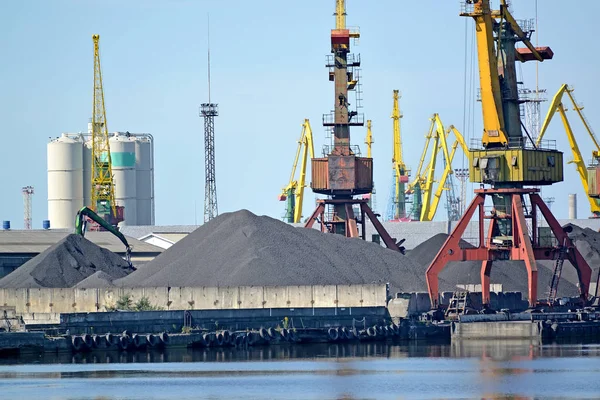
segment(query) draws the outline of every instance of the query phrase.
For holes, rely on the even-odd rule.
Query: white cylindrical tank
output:
[[[48,143],[47,148],[48,192],[48,217],[53,229],[73,229],[77,211],[83,206],[83,167],[82,142],[81,138],[72,138],[64,134],[59,138],[55,139]]]
[[[577,219],[577,199],[576,194],[569,194],[568,204],[569,210],[568,208],[569,219],[574,220],[572,219]]]
[[[91,200],[91,173],[92,151],[92,143],[90,139],[84,142],[83,151],[83,194],[84,204],[89,207],[92,207]]]
[[[153,178],[154,170],[153,147],[153,137],[148,134],[136,136],[135,146],[136,160],[136,183],[137,205],[137,225],[154,225],[154,185]]]
[[[123,224],[130,225],[137,225],[136,162],[136,149],[135,138],[126,135],[116,134],[109,139],[112,164],[112,171],[114,179],[114,190],[116,205],[124,206],[124,220]]]

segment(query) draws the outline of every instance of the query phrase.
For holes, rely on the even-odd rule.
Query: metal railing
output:
[[[506,149],[515,149],[548,150],[557,150],[556,140],[544,139],[540,141],[539,145],[535,146],[536,138],[532,138],[532,141],[527,137],[522,137],[518,138],[508,138],[508,144],[506,147],[502,147],[494,148],[499,150]],[[469,143],[470,149],[475,150],[485,150],[482,143],[481,139],[472,138]]]

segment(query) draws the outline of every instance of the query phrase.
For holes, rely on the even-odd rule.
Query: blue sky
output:
[[[203,126],[198,114],[198,104],[207,101],[206,56],[206,14],[210,12],[212,52],[212,100],[220,105],[220,115],[216,121],[216,164],[220,213],[245,208],[257,213],[281,218],[284,205],[276,200],[281,188],[286,186],[303,118],[311,118],[318,153],[326,141],[320,122],[322,113],[328,113],[334,101],[324,62],[329,50],[329,32],[333,25],[334,0],[307,0],[296,3],[278,0],[229,1],[179,0],[102,1],[72,0],[36,1],[0,2],[0,122],[2,137],[0,219],[12,221],[15,228],[22,227],[22,186],[34,185],[33,224],[37,229],[47,216],[46,145],[50,136],[86,130],[92,107],[93,62],[92,33],[101,34],[100,40],[108,125],[109,131],[151,132],[156,140],[156,224],[194,224],[197,206],[197,221],[201,221],[204,187]],[[465,86],[465,28],[472,37],[473,22],[459,16],[459,1],[438,1],[347,0],[348,25],[360,27],[362,36],[354,52],[361,52],[365,115],[373,121],[375,173],[378,211],[385,211],[391,177],[392,127],[390,118],[393,88],[401,91],[403,147],[407,164],[416,168],[431,114],[437,111],[445,123],[463,128],[463,94]],[[600,55],[593,16],[600,14],[600,2],[589,0],[568,5],[560,0],[539,0],[539,43],[553,47],[555,59],[539,65],[540,87],[547,88],[550,96],[563,82],[573,85],[592,125],[600,126],[597,69]],[[544,190],[544,196],[555,196],[554,212],[560,218],[567,218],[567,193],[579,193],[579,217],[587,217],[589,208],[573,165],[565,165],[565,182]],[[557,141],[567,160],[572,158],[560,121],[556,120],[547,135]],[[534,0],[512,0],[517,19],[535,17]],[[591,141],[585,136],[578,122],[574,122],[585,159],[590,158]],[[528,87],[535,87],[535,65],[529,62],[521,68]],[[480,106],[476,102],[473,129],[465,131],[466,137],[481,132]],[[352,142],[364,146],[365,128],[352,130]],[[311,213],[312,193],[308,192],[304,215]],[[542,104],[543,115],[549,105]]]

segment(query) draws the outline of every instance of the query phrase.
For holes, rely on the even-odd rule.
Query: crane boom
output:
[[[346,15],[345,0],[336,0],[336,29],[346,29]]]
[[[394,192],[394,219],[399,220],[406,217],[405,185],[408,181],[408,172],[403,159],[402,142],[401,137],[400,120],[403,116],[400,110],[399,103],[400,94],[399,90],[393,90],[393,107],[391,117],[393,121],[393,157],[392,161],[393,165],[394,183],[393,182]]]
[[[314,147],[312,135],[312,131],[309,120],[307,118],[302,125],[302,130],[297,149],[288,185],[282,189],[282,193],[278,196],[280,201],[287,201],[285,220],[290,223],[300,223],[301,221],[303,204],[304,190],[306,186],[306,172],[309,153],[311,159],[314,158]],[[295,178],[297,166],[300,160],[300,175],[297,181]]]
[[[588,180],[588,173],[586,165],[573,131],[562,100],[565,92],[570,99],[584,126],[595,146],[592,152],[593,158],[597,159],[600,154],[600,146],[593,131],[589,125],[582,111],[583,107],[579,107],[572,94],[573,90],[567,84],[563,84],[553,98],[542,126],[538,137],[536,143],[539,146],[554,116],[557,112],[560,114],[570,146],[573,156],[571,163],[575,164],[580,179],[587,198],[590,204],[591,211],[595,217],[600,217],[600,200],[590,196]]]
[[[372,135],[372,122],[371,120],[367,120],[367,135],[365,141],[366,146],[367,144],[367,156],[368,158],[372,158],[372,144],[374,143]]]
[[[99,44],[100,36],[96,34],[92,36],[94,47],[94,79],[93,102],[92,125],[92,155],[91,178],[91,206],[92,210],[102,216],[111,215],[110,221],[117,216],[114,192],[114,185],[112,171],[112,164],[107,126],[101,67],[100,63]]]

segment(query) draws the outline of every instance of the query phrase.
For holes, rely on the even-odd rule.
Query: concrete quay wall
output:
[[[225,329],[234,331],[267,327],[308,328],[323,328],[343,326],[354,327],[359,330],[375,325],[380,325],[389,320],[387,309],[383,306],[378,307],[309,308],[238,309],[220,310],[184,310],[162,311],[130,312],[66,313],[60,315],[60,330],[64,331],[68,330],[72,334],[94,333],[99,334],[120,332],[128,330],[134,333],[156,333],[161,332],[180,333],[185,325],[191,328],[213,331]],[[27,328],[44,328],[44,326],[34,327]]]
[[[355,307],[378,307],[386,305],[388,290],[386,284],[369,284],[365,285],[335,285],[289,286],[211,287],[168,287],[138,288],[66,289],[46,288],[0,289],[0,306],[15,307],[17,315],[41,313],[48,314],[87,312],[102,312],[111,309],[121,297],[129,295],[133,303],[144,297],[148,299],[151,305],[159,307],[164,310],[218,310],[241,309],[304,308],[313,308],[332,307],[336,308]]]

